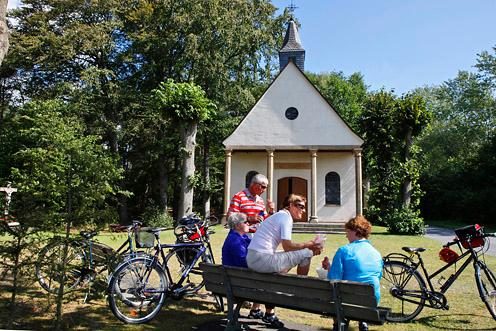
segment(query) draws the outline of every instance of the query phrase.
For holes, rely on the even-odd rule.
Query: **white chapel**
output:
[[[361,148],[363,141],[345,122],[307,78],[304,73],[305,51],[302,46],[296,23],[291,19],[288,24],[283,46],[279,52],[280,72],[275,79],[230,136],[223,141],[226,153],[225,167],[224,214],[226,214],[231,197],[237,192],[246,187],[253,175],[259,173],[266,175],[269,181],[269,187],[262,197],[275,202],[277,209],[281,208],[284,197],[293,192],[307,197],[307,212],[299,222],[326,223],[342,223],[362,212],[362,189]]]

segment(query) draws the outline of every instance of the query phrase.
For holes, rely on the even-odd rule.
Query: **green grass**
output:
[[[95,299],[89,304],[82,304],[83,293],[75,293],[67,299],[67,303],[64,309],[64,319],[68,329],[91,330],[154,330],[165,329],[173,331],[191,330],[193,326],[198,325],[210,320],[220,319],[226,315],[215,311],[213,300],[205,291],[196,296],[179,301],[168,300],[157,317],[150,324],[136,326],[123,324],[112,315],[104,298]],[[371,330],[444,330],[477,329],[481,330],[496,329],[496,323],[490,316],[479,297],[473,276],[473,269],[469,266],[446,294],[450,307],[449,311],[435,310],[426,307],[412,323],[400,324],[387,323],[383,326],[371,326]],[[33,280],[19,298],[19,307],[22,317],[18,318],[20,328],[42,329],[50,327],[54,312],[53,299],[46,295]],[[433,270],[443,265],[437,255],[442,245],[436,241],[422,237],[389,235],[382,227],[374,227],[374,232],[370,239],[375,247],[384,255],[393,252],[401,252],[401,246],[424,247],[428,250],[422,255],[429,270]],[[320,330],[329,330],[331,326],[331,319],[317,315],[278,308],[277,312],[281,320],[290,320],[296,323],[310,325]],[[315,270],[325,255],[331,258],[338,247],[348,242],[343,234],[328,235],[323,255],[313,259],[310,276],[316,276]],[[212,235],[212,245],[217,262],[219,263],[222,244],[228,231],[220,226],[214,226],[216,234]],[[126,239],[126,234],[102,233],[97,239],[116,248]],[[4,308],[8,294],[3,285],[0,295],[0,329],[6,319],[8,311]],[[294,234],[294,240],[299,241],[313,239],[313,234]],[[172,242],[174,238],[172,231],[167,231],[162,234],[162,242]],[[496,272],[496,257],[485,256],[487,264]],[[349,330],[357,330],[355,322]],[[242,314],[247,314],[247,309],[242,309]],[[446,279],[450,273],[445,275]]]

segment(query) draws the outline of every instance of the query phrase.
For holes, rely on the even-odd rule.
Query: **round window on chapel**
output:
[[[292,120],[296,119],[298,116],[298,110],[294,107],[290,107],[286,109],[285,115],[287,119]]]

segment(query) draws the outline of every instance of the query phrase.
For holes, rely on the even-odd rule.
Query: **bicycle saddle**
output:
[[[422,252],[423,252],[427,249],[421,247],[415,248],[417,247],[402,247],[403,250],[409,253]]]
[[[81,231],[80,234],[83,238],[88,239],[89,239],[95,236],[96,234],[97,236],[97,232],[95,231],[90,231],[92,232],[86,231]]]

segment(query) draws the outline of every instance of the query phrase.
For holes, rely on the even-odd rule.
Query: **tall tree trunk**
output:
[[[168,168],[166,163],[167,159],[165,155],[161,154],[159,158],[159,163],[158,168],[159,166],[159,203],[161,211],[165,214],[167,214],[168,204],[168,191],[167,193],[168,187]]]
[[[183,157],[182,167],[181,190],[180,200],[178,214],[178,219],[189,214],[193,211],[193,186],[191,180],[195,173],[195,157],[196,137],[198,125],[197,122],[191,122],[185,123],[181,126],[181,136],[185,155]]]
[[[203,148],[203,165],[204,187],[203,196],[204,214],[206,219],[208,219],[210,215],[210,149],[208,137],[205,137]]]
[[[9,46],[9,33],[8,28],[6,22],[6,16],[8,0],[0,0],[0,66],[2,63],[4,58],[7,53]]]
[[[405,177],[403,181],[402,188],[402,203],[403,207],[407,208],[410,206],[412,189],[412,181],[409,174],[405,174]],[[406,164],[410,159],[410,155],[411,147],[413,143],[413,138],[412,136],[413,132],[413,128],[409,128],[405,136],[404,164]]]

